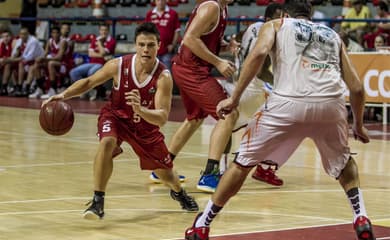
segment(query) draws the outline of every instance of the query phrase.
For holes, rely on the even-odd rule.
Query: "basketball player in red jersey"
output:
[[[1,96],[8,95],[7,86],[8,86],[8,82],[7,75],[4,70],[4,66],[3,61],[7,58],[11,57],[13,44],[14,43],[11,31],[8,29],[1,33],[0,48],[0,69],[3,73],[2,84],[0,94]]]
[[[136,54],[123,56],[109,61],[97,72],[89,77],[77,81],[62,93],[52,96],[42,104],[55,100],[65,100],[79,95],[113,78],[113,86],[111,100],[102,108],[98,122],[98,130],[100,142],[94,164],[94,185],[95,191],[91,206],[84,213],[84,218],[89,219],[104,218],[104,199],[106,187],[113,169],[113,158],[114,152],[124,141],[130,144],[140,159],[140,167],[144,170],[153,170],[164,183],[171,188],[171,195],[173,199],[179,201],[183,209],[190,211],[198,211],[198,206],[194,199],[181,188],[178,176],[172,170],[173,164],[164,141],[164,137],[158,128],[167,122],[171,104],[172,79],[169,72],[163,64],[156,58],[159,45],[159,33],[154,23],[143,23],[137,27],[135,34]]]
[[[34,70],[32,74],[28,74],[26,81],[27,85],[26,89],[28,90],[31,82],[35,78],[37,83],[37,87],[34,93],[30,94],[28,98],[36,98],[40,97],[43,93],[44,89],[45,76],[42,74],[42,70],[51,68],[52,63],[55,62],[61,63],[60,62],[64,56],[65,52],[67,48],[67,42],[61,38],[60,31],[60,27],[53,27],[51,30],[51,36],[47,42],[45,46],[45,52],[44,56],[36,59],[33,66]],[[48,91],[48,95],[54,95],[57,88],[57,84],[56,80],[55,73],[49,71],[49,78],[51,85],[50,89]]]
[[[223,47],[228,47],[222,45],[224,32],[226,26],[227,12],[227,5],[232,0],[206,0],[197,4],[190,17],[179,52],[173,59],[172,72],[175,81],[179,89],[187,114],[186,119],[179,128],[171,139],[169,150],[173,160],[195,131],[201,124],[206,117],[210,115],[218,121],[211,134],[208,160],[207,165],[197,185],[197,189],[207,192],[214,192],[219,181],[220,176],[219,171],[219,161],[226,146],[233,128],[238,117],[238,112],[234,111],[227,116],[225,120],[220,120],[215,112],[218,102],[226,98],[226,94],[221,86],[218,82],[210,73],[214,66],[224,77],[229,77],[236,71],[233,63],[218,56]]]

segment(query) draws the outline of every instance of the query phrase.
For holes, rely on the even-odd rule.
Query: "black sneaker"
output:
[[[190,196],[183,190],[179,193],[177,193],[172,190],[170,192],[171,197],[175,200],[181,203],[182,209],[184,209],[188,211],[198,211],[199,209],[198,205],[194,199],[194,198]]]
[[[93,199],[93,200],[87,203],[87,205],[91,204],[92,205],[85,210],[83,215],[84,219],[93,220],[102,219],[104,216],[104,199],[102,199],[99,201],[95,201],[95,199]]]

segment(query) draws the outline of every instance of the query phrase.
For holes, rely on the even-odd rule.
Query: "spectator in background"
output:
[[[26,27],[22,27],[19,33],[19,39],[17,39],[13,48],[11,57],[3,60],[4,67],[4,71],[3,80],[7,82],[11,75],[12,71],[12,67],[17,67],[18,71],[18,79],[17,81],[14,96],[27,96],[28,90],[27,88],[22,89],[22,85],[26,75],[26,73],[32,74],[33,68],[31,68],[37,58],[44,56],[44,50],[40,44],[38,39],[31,35]]]
[[[36,18],[37,16],[37,0],[23,0],[22,3],[22,9],[20,15],[21,18],[26,17],[31,17]],[[31,35],[35,35],[36,27],[36,22],[35,20],[33,21],[21,21],[21,25],[22,29],[23,27],[27,28],[29,32]]]
[[[36,79],[37,87],[34,93],[30,94],[28,98],[37,98],[46,99],[56,94],[57,92],[58,84],[56,76],[57,72],[56,68],[61,66],[61,62],[64,60],[68,47],[68,43],[65,39],[61,37],[61,31],[59,27],[53,27],[51,30],[51,36],[47,42],[45,48],[45,53],[43,57],[37,58],[33,67],[33,74],[29,74],[26,81],[26,89],[29,89],[30,84],[34,78]],[[46,94],[42,95],[45,89],[45,83],[47,72],[49,76],[50,87]],[[41,73],[46,72],[46,75]]]
[[[387,45],[387,38],[384,34],[380,34],[375,37],[374,45],[375,49],[375,50],[379,52],[382,51],[383,47],[386,47]]]
[[[178,15],[176,11],[168,7],[166,0],[155,0],[156,6],[154,9],[148,11],[146,15],[145,21],[154,23],[157,27],[160,33],[161,44],[158,53],[158,57],[167,67],[169,70],[171,67],[171,60],[175,52],[176,47],[180,36],[180,23]]]
[[[340,37],[346,46],[348,52],[363,52],[364,50],[364,48],[358,43],[349,37],[348,33],[344,31],[340,31],[339,33]]]
[[[104,65],[106,61],[110,60],[113,56],[116,44],[115,39],[109,35],[109,25],[99,25],[99,36],[95,39],[91,39],[90,46],[88,51],[88,55],[90,59],[88,63],[82,64],[75,68],[70,71],[70,77],[72,83],[86,77],[90,76],[96,72]],[[96,99],[97,95],[97,89],[92,89],[89,93],[89,99],[92,101]]]
[[[390,33],[390,23],[386,22],[373,22],[370,24],[373,31],[364,35],[364,47],[370,49],[374,49],[375,51],[375,47],[374,44],[376,36],[380,35],[381,34],[385,34],[388,36]],[[387,3],[384,1],[380,1],[376,7],[376,9],[377,15],[373,18],[376,19],[390,19],[390,16]]]
[[[12,49],[14,41],[10,29],[4,29],[1,34],[0,47],[0,71],[4,73],[3,74],[7,71],[4,71],[4,65],[3,61],[7,58],[11,57]],[[0,96],[4,96],[9,94],[7,88],[8,84],[8,80],[7,76],[3,76],[1,89],[0,94]]]
[[[349,36],[351,38],[356,41],[361,45],[363,45],[363,37],[365,33],[369,31],[369,24],[365,21],[361,22],[342,22],[341,26],[343,31],[345,31]],[[367,19],[371,18],[371,13],[368,7],[364,5],[364,0],[354,0],[352,1],[353,7],[349,9],[345,16],[345,19]]]
[[[324,19],[328,17],[321,11],[316,7],[318,6],[313,6],[312,19]],[[325,21],[316,21],[314,22],[318,22],[324,25],[329,27],[330,26],[329,22]]]

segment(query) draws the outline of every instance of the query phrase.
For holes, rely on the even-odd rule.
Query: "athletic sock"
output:
[[[105,192],[101,191],[94,191],[94,200],[95,202],[99,202],[103,200],[104,200],[105,194]]]
[[[170,152],[169,153],[170,157],[172,161],[176,158],[176,155]]]
[[[366,209],[365,210],[364,200],[362,195],[362,191],[360,190],[361,189],[356,187],[351,189],[346,193],[350,202],[353,212],[353,222],[355,222],[358,217],[361,216],[367,216]]]
[[[211,200],[209,200],[205,209],[203,213],[197,220],[195,224],[195,227],[208,227],[223,207],[218,206],[214,204]]]
[[[212,159],[208,159],[206,167],[204,173],[202,174],[207,175],[208,175],[214,172],[216,171],[214,170],[219,170],[219,161],[217,160]]]

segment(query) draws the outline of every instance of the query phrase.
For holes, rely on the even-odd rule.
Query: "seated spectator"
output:
[[[65,24],[61,28],[55,27],[51,28],[51,36],[47,42],[45,48],[45,53],[44,57],[37,58],[33,67],[33,74],[28,75],[26,83],[26,89],[34,78],[36,79],[37,87],[34,93],[30,94],[28,98],[35,98],[39,97],[42,99],[46,99],[56,94],[58,86],[57,77],[56,78],[57,73],[61,71],[65,72],[66,69],[60,69],[66,59],[66,55],[69,50],[68,42],[66,38],[69,33],[69,25]],[[50,88],[46,94],[42,95],[44,91],[45,87],[45,81],[47,78],[47,74],[50,82]]]
[[[365,33],[369,32],[370,27],[368,23],[365,21],[361,21],[363,22],[342,22],[341,26],[342,30],[346,32],[349,36],[351,38],[356,41],[361,45],[363,45],[363,37]],[[364,0],[353,0],[352,2],[353,6],[346,14],[344,19],[367,19],[371,18],[371,13],[368,7],[364,5]]]
[[[88,55],[90,59],[88,63],[82,64],[78,66],[70,71],[70,77],[72,83],[83,78],[90,76],[100,69],[104,64],[108,60],[113,57],[114,52],[116,44],[115,39],[109,35],[109,25],[99,25],[99,36],[95,39],[91,39],[90,46],[88,51]],[[89,100],[95,100],[97,96],[97,89],[89,91]]]
[[[19,35],[19,39],[17,39],[13,48],[11,57],[6,58],[2,61],[4,65],[4,71],[3,80],[7,83],[9,79],[13,70],[17,69],[17,79],[15,91],[12,95],[19,96],[27,96],[28,92],[26,88],[22,89],[22,85],[26,76],[26,73],[33,74],[33,70],[32,66],[37,58],[44,56],[44,50],[38,40],[38,39],[31,35],[29,33],[27,28],[24,27],[20,29]]]
[[[0,92],[0,96],[3,96],[8,95],[8,91],[7,86],[8,88],[8,81],[7,76],[6,74],[4,78],[4,73],[6,72],[4,66],[5,66],[4,61],[7,58],[11,57],[12,49],[14,43],[11,31],[8,29],[3,29],[5,30],[1,33],[0,48],[0,71],[4,72],[3,73],[3,75],[2,82]]]
[[[376,36],[374,44],[375,50],[378,52],[387,52],[386,48],[384,48],[388,46],[387,39],[388,37],[384,34],[380,34]]]
[[[345,31],[341,31],[340,30],[339,35],[341,39],[344,43],[346,45],[348,53],[349,52],[363,52],[364,50],[364,48],[358,43],[349,37],[349,36]]]
[[[371,24],[372,32],[364,35],[364,47],[370,49],[374,49],[374,42],[377,35],[382,34],[386,34],[388,37],[390,34],[390,23],[382,22],[374,22],[372,23]],[[377,15],[373,18],[378,19],[390,19],[390,16],[387,3],[383,1],[380,1],[376,7]]]

